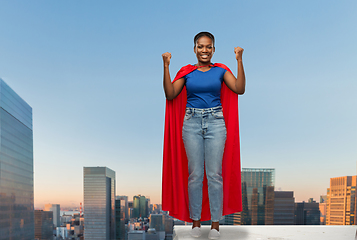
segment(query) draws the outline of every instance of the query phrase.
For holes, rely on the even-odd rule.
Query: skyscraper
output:
[[[140,209],[139,213],[141,218],[145,218],[148,217],[147,214],[147,202],[145,196],[140,196]]]
[[[34,239],[34,202],[33,179],[33,141],[32,118],[32,108],[0,78],[0,217],[0,239]]]
[[[148,217],[148,202],[145,196],[137,195],[139,196],[133,196],[133,217],[136,218],[140,218],[138,217],[144,218]]]
[[[327,202],[326,221],[326,225],[356,225],[357,223],[356,219],[357,215],[356,209],[357,199],[356,186],[357,188],[357,176],[343,176],[343,177],[330,178],[330,188],[327,189]]]
[[[120,199],[121,209],[122,215],[123,213],[123,217],[125,220],[129,220],[130,217],[129,216],[128,198],[128,197],[129,196],[116,196],[116,199]]]
[[[133,196],[133,218],[139,218],[140,216],[140,197],[138,196]]]
[[[242,168],[242,192],[243,210],[241,213],[241,225],[270,225],[274,223],[274,193],[275,169],[266,169]]]
[[[53,212],[51,211],[35,210],[34,214],[35,224],[35,239],[53,239]]]
[[[292,191],[275,191],[274,194],[274,225],[293,225],[294,223],[294,211],[295,205],[294,192]]]
[[[122,208],[122,203],[120,202],[124,201],[117,197],[116,196],[115,205],[115,209],[116,227],[116,238],[114,239],[124,240],[125,238],[125,218],[124,220],[125,212],[124,214],[125,208]]]
[[[295,225],[320,225],[320,218],[319,203],[318,203],[311,198],[307,201],[309,202],[295,203]]]
[[[45,204],[44,212],[45,211],[52,211],[53,213],[53,221],[54,227],[59,227],[61,225],[60,222],[60,205],[58,204]]]
[[[116,226],[115,221],[115,172],[107,167],[84,167],[84,208],[84,237],[86,240],[93,239],[99,239],[104,240],[115,239],[116,236],[115,231]]]
[[[326,219],[327,203],[327,195],[323,195],[321,196],[320,197],[319,207],[320,213],[320,225],[326,225]]]

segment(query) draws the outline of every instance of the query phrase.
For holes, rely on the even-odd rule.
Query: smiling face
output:
[[[210,63],[211,63],[211,59],[213,55],[214,51],[214,48],[212,40],[208,37],[207,36],[203,36],[198,39],[194,48],[198,62],[198,65],[206,65]]]

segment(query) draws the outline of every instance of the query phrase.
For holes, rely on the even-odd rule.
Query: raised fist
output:
[[[234,51],[236,55],[236,60],[242,59],[242,56],[244,49],[240,47],[236,47],[235,46]]]
[[[171,57],[171,53],[167,52],[162,54],[163,62],[165,66],[169,66]]]

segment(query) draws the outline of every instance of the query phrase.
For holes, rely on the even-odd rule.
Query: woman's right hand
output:
[[[169,66],[171,57],[171,53],[167,52],[165,53],[162,54],[162,55],[164,66],[167,67]]]

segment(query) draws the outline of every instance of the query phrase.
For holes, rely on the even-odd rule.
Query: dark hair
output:
[[[196,44],[199,38],[204,37],[202,36],[206,36],[208,37],[212,40],[213,44],[214,47],[215,42],[214,37],[211,33],[207,32],[201,32],[197,34],[196,35],[194,38],[194,46],[196,46]]]

